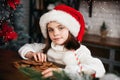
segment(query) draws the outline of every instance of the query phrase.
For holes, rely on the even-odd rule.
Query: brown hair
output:
[[[80,46],[80,44],[73,35],[69,32],[68,39],[63,43],[66,49],[70,50],[74,49],[75,50],[79,48]],[[51,42],[52,42],[48,34],[48,30],[47,29],[47,34],[46,43],[45,41],[46,45],[44,49],[43,48],[43,53],[48,53],[46,52],[50,49],[48,48],[51,48]]]

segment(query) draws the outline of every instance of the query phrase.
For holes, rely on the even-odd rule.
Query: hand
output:
[[[33,52],[31,51],[29,52],[24,56],[30,59],[33,59],[37,62],[46,62],[46,54],[38,52]]]
[[[59,72],[63,69],[59,68],[49,68],[47,69],[42,72],[43,78],[47,78],[53,76],[53,71]]]

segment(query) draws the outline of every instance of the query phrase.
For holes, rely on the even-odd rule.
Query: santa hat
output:
[[[85,25],[83,17],[81,13],[73,8],[65,5],[63,4],[56,6],[54,9],[48,12],[41,16],[39,24],[40,24],[41,31],[44,37],[46,38],[47,36],[46,30],[47,31],[46,27],[47,23],[49,23],[51,21],[56,21],[61,24],[67,27],[73,35],[73,36],[77,38],[77,40],[81,42],[84,34],[84,31]]]

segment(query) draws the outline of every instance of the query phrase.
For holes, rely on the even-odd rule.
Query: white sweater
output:
[[[77,74],[78,78],[78,79],[74,79],[75,80],[79,80],[79,76],[80,76],[79,74],[80,72],[84,72],[86,74],[94,74],[95,72],[95,76],[98,78],[102,77],[105,73],[105,70],[103,65],[101,61],[100,60],[100,59],[92,57],[90,51],[89,52],[88,48],[83,45],[79,46],[81,47],[75,51],[68,50],[63,47],[65,46],[56,45],[53,43],[51,43],[51,48],[48,50],[47,55],[49,61],[52,61],[57,63],[62,64],[66,66],[64,70],[63,68],[63,70],[70,75],[68,76],[71,76],[72,80],[73,80],[73,79],[75,75],[75,78]],[[42,52],[42,50],[45,46],[45,44],[38,43],[34,43],[32,44],[26,44],[22,47],[20,48],[18,52],[19,52],[20,55],[23,59],[28,59],[26,58],[25,58],[25,54],[29,51],[38,52]],[[80,62],[80,65],[78,65],[78,62]]]

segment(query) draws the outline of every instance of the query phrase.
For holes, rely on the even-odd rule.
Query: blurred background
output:
[[[0,27],[2,27],[2,24],[4,19],[11,23],[14,28],[15,32],[18,34],[18,38],[15,40],[6,41],[6,43],[3,39],[4,37],[0,35],[0,48],[3,49],[9,49],[17,51],[20,47],[26,43],[40,42],[44,42],[44,39],[39,28],[39,19],[42,14],[54,8],[54,6],[59,4],[61,3],[66,4],[74,8],[82,13],[84,17],[86,26],[85,32],[85,36],[82,43],[88,47],[91,51],[93,56],[98,57],[102,60],[105,66],[107,72],[111,72],[120,73],[120,8],[119,3],[120,5],[120,0],[20,0],[19,6],[15,7],[13,5],[9,7],[11,7],[14,9],[11,13],[15,14],[14,15],[14,19],[12,20],[10,20],[5,16],[8,15],[10,11],[6,12],[5,10],[10,10],[12,9],[6,9],[5,4],[3,6],[4,1],[7,1],[5,0],[1,0],[0,7]],[[0,29],[2,32],[2,28],[0,28]],[[4,15],[2,14],[5,13]],[[2,33],[1,31],[0,34]],[[16,7],[16,11],[15,9]]]

